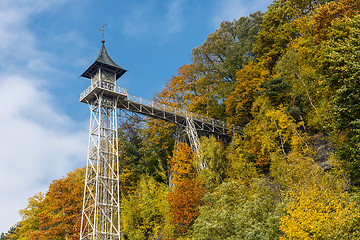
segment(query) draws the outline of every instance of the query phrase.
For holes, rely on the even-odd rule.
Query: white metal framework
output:
[[[194,122],[193,118],[191,116],[187,116],[186,119],[186,126],[185,130],[188,136],[188,137],[192,150],[197,156],[200,162],[199,168],[202,169],[207,166],[206,165],[205,162],[202,161],[202,151],[198,135]]]
[[[88,156],[86,172],[81,229],[80,239],[120,239],[120,217],[119,176],[118,162],[117,109],[117,102],[116,98],[108,98],[102,93],[98,93],[94,101],[88,103],[90,108],[90,127]]]

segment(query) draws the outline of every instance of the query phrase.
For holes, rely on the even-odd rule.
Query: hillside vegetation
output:
[[[243,128],[243,134],[234,134],[231,141],[224,141],[213,136],[201,136],[203,159],[198,159],[187,144],[179,143],[174,147],[176,126],[159,120],[147,119],[144,125],[137,116],[130,118],[120,126],[120,172],[123,239],[194,239],[198,240],[255,239],[360,239],[360,4],[360,0],[274,0],[265,14],[258,12],[231,22],[222,22],[219,28],[208,36],[205,42],[192,50],[192,63],[179,67],[178,73],[169,79],[162,90],[156,94],[155,101],[225,121]],[[1,239],[78,239],[79,235],[84,179],[84,169],[78,169],[59,180],[54,180],[45,194],[39,193],[29,199],[28,208],[19,211],[23,219]],[[205,162],[207,167],[198,169],[199,161]]]

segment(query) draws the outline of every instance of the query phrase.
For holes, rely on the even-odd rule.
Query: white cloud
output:
[[[1,214],[0,221],[1,231],[5,231],[19,220],[18,210],[25,207],[27,198],[34,194],[35,192],[42,191],[48,187],[50,180],[61,177],[71,170],[85,163],[86,153],[87,137],[86,124],[82,124],[81,128],[65,115],[57,112],[55,107],[51,103],[51,98],[47,92],[41,91],[31,80],[23,78],[19,76],[0,76],[0,101],[3,102],[0,115],[0,144],[1,154],[0,163],[2,167],[0,169],[0,179],[1,199],[0,210]]]
[[[1,2],[0,15],[0,100],[1,104],[0,115],[0,188],[1,192],[0,205],[0,232],[5,232],[20,219],[18,211],[27,206],[27,199],[37,192],[46,191],[51,180],[60,178],[70,171],[85,164],[86,160],[87,140],[87,123],[75,123],[70,117],[60,111],[49,91],[44,87],[46,80],[39,76],[45,76],[49,71],[53,71],[49,65],[49,59],[55,58],[50,53],[39,50],[39,39],[33,33],[29,24],[31,18],[35,15],[64,3],[67,0],[58,0],[54,1],[42,0],[23,1],[19,0],[5,0]]]
[[[252,13],[259,11],[265,12],[268,6],[271,4],[272,0],[219,0],[215,5],[214,13],[214,17],[212,19],[212,23],[217,29],[222,21],[232,21],[235,19],[239,19],[240,17],[247,16]]]

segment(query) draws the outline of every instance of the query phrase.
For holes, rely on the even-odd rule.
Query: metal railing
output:
[[[99,81],[94,84],[91,85],[85,90],[80,94],[80,101],[82,100],[90,93],[96,88],[98,88],[111,91],[117,93],[124,95],[127,95],[127,90],[124,88],[117,86],[114,84],[102,81]]]
[[[134,96],[129,94],[127,94],[127,99],[133,102],[147,106],[165,111],[174,113],[180,115],[191,117],[192,119],[197,120],[203,122],[209,123],[213,125],[220,126],[224,128],[228,128],[228,124],[225,122],[208,117],[194,113],[187,111],[186,110],[173,107],[163,104],[157,103],[153,101],[139,97]]]
[[[120,87],[108,82],[99,81],[94,84],[90,85],[87,89],[80,94],[80,101],[82,100],[90,93],[96,88],[98,88],[114,92],[119,94],[126,95],[126,99],[133,102],[146,106],[173,113],[175,114],[182,115],[185,117],[190,117],[195,120],[196,120],[216,126],[219,126],[223,128],[228,128],[230,127],[226,122],[218,120],[198,114],[187,111],[186,110],[173,107],[153,101],[139,97],[134,96],[127,93],[127,89]],[[233,127],[234,130],[240,130],[236,127]]]

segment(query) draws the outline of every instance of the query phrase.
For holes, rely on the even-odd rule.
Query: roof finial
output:
[[[104,25],[98,30],[102,32],[102,38],[101,42],[104,43],[105,42],[104,37],[104,27],[108,25],[106,24]]]

